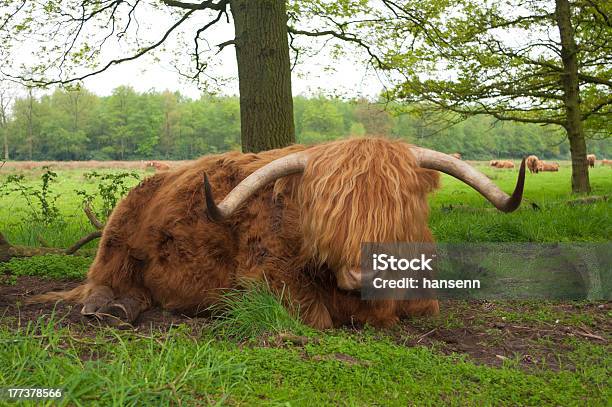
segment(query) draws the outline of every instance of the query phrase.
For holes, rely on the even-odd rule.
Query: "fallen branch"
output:
[[[102,235],[102,231],[98,230],[91,233],[85,236],[78,241],[69,248],[65,250],[64,254],[71,255],[73,254],[77,251],[83,246],[93,240],[101,237]]]
[[[15,246],[11,245],[0,232],[0,262],[4,262],[8,261],[12,258],[17,258],[39,256],[49,254],[66,254],[66,250],[61,248],[43,247]],[[81,254],[90,256],[95,253],[93,250]]]
[[[97,230],[83,237],[67,249],[46,247],[12,246],[0,232],[0,262],[5,262],[14,257],[30,257],[48,254],[58,254],[73,255],[85,245],[91,241],[101,237],[103,232],[104,224],[98,220],[88,203],[86,203],[83,208],[86,215],[91,223]],[[47,245],[43,238],[39,236],[39,241],[43,246]],[[91,255],[95,253],[95,250],[84,252],[83,255]]]
[[[89,202],[87,202],[86,204],[85,202],[83,209],[87,217],[91,223],[96,229],[101,230],[103,229],[105,225],[100,221],[98,219],[91,208],[89,204]]]

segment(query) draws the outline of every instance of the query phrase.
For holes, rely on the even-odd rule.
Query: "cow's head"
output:
[[[485,176],[465,162],[439,152],[381,138],[358,138],[325,143],[275,160],[255,171],[234,188],[219,205],[215,204],[212,192],[207,180],[205,186],[208,215],[214,220],[220,220],[229,216],[257,190],[267,184],[292,174],[301,173],[297,191],[303,240],[302,251],[313,260],[326,265],[334,271],[339,288],[349,290],[359,289],[361,285],[360,256],[361,244],[367,242],[432,242],[432,235],[427,226],[428,216],[427,194],[438,187],[438,174],[434,170],[445,172],[472,186],[501,211],[508,212],[515,210],[521,203],[525,172],[523,162],[514,193],[509,197]]]

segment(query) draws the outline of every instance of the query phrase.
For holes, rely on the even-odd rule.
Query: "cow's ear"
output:
[[[417,173],[420,181],[423,188],[427,193],[432,192],[440,187],[440,175],[438,171],[422,168],[418,168]]]

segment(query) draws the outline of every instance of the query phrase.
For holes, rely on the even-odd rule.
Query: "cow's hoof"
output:
[[[88,303],[87,302],[82,308],[80,313],[85,316],[92,317],[94,317],[96,313],[100,308],[100,306],[96,304]]]
[[[114,315],[114,313],[120,313],[121,311],[115,307],[111,306],[104,307],[104,309],[100,310],[93,315],[102,325],[104,325],[120,329],[133,329],[134,327],[128,322],[119,315]]]

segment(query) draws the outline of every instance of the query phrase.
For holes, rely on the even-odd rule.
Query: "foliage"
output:
[[[84,90],[57,90],[51,94],[33,100],[32,133],[32,159],[72,160],[145,159],[157,158],[170,159],[191,159],[206,154],[238,149],[240,145],[240,122],[238,98],[203,96],[197,100],[188,99],[177,93],[136,92],[131,88],[119,87],[109,97],[99,97]],[[489,159],[493,157],[520,157],[529,152],[544,158],[564,158],[569,156],[569,149],[558,130],[531,124],[501,123],[488,116],[474,117],[461,121],[459,115],[437,114],[428,112],[416,105],[409,109],[404,105],[397,104],[383,105],[361,100],[343,100],[335,98],[296,96],[294,100],[294,115],[298,142],[309,144],[330,140],[349,135],[377,135],[402,138],[414,143],[446,152],[461,152],[465,159]],[[16,159],[29,159],[28,98],[17,99],[8,126],[10,155]],[[601,157],[612,157],[612,144],[607,140],[589,140],[589,151]],[[444,125],[445,121],[460,122],[451,128]]]
[[[463,0],[458,2],[405,0],[394,4],[393,8],[400,17],[390,22],[394,29],[377,30],[377,40],[385,44],[385,63],[388,68],[400,70],[402,79],[390,96],[411,102],[421,102],[466,114],[490,114],[499,119],[567,126],[563,78],[567,74],[564,70],[555,4],[560,1],[539,1],[511,0],[504,3],[475,0]],[[597,6],[594,2],[570,2],[572,10],[571,21],[577,44],[578,74],[580,86],[581,112],[586,128],[599,137],[610,135],[609,119],[612,112],[612,78],[610,44],[612,29],[608,21],[612,8],[608,5]],[[415,34],[414,40],[407,44],[403,35],[407,29]],[[420,23],[421,31],[413,27]]]
[[[36,256],[25,258],[12,258],[9,262],[0,263],[0,273],[7,273],[13,276],[32,276],[63,280],[64,279],[82,279],[86,274],[93,259],[85,257],[48,254],[41,256]]]
[[[77,195],[82,196],[84,204],[90,204],[98,197],[102,200],[102,208],[96,212],[101,220],[108,217],[120,199],[128,193],[131,187],[130,179],[135,180],[140,180],[139,174],[133,171],[129,172],[118,172],[100,173],[96,171],[91,171],[82,175],[87,179],[93,181],[97,184],[97,194],[88,193],[85,189],[76,190]]]
[[[26,182],[24,174],[12,174],[7,177],[3,184],[0,185],[0,196],[7,196],[13,193],[18,193],[26,202],[31,220],[35,221],[39,221],[45,224],[50,224],[57,220],[59,216],[59,212],[56,202],[59,196],[51,191],[51,184],[55,182],[58,174],[47,167],[43,167],[44,171],[41,176],[41,182],[38,187]]]

